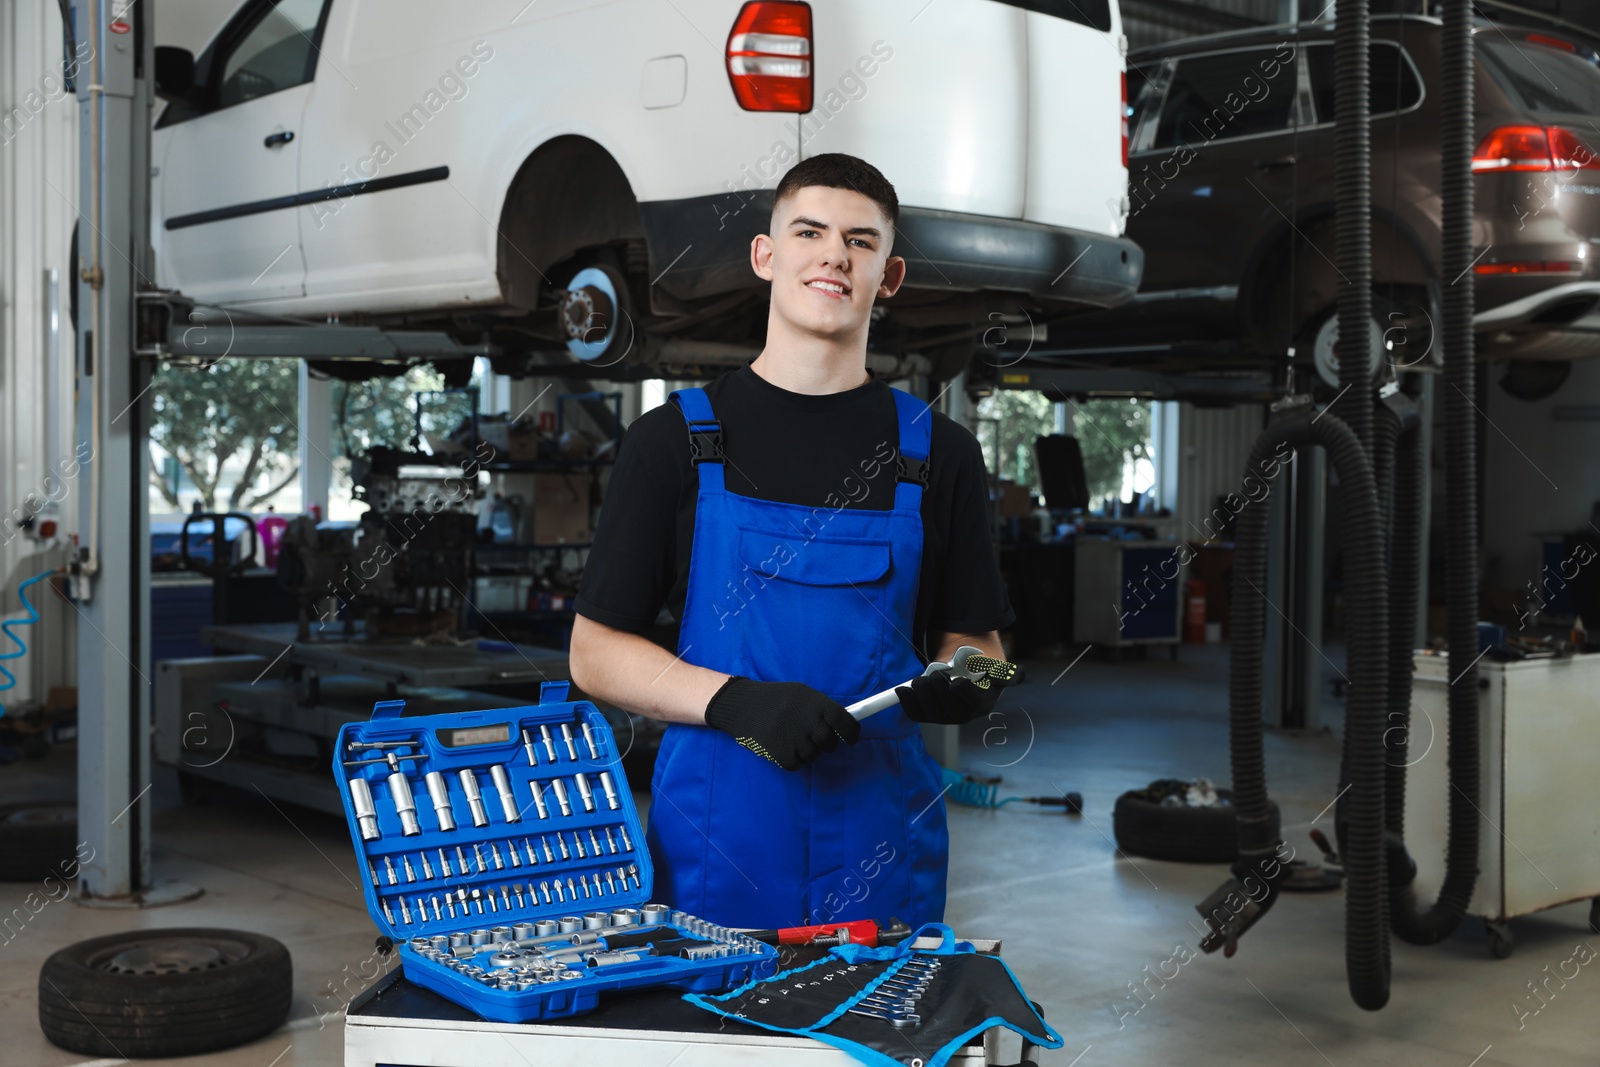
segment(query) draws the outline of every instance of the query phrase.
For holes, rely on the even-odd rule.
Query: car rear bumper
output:
[[[957,292],[992,290],[1026,293],[1043,301],[1107,308],[1118,306],[1133,296],[1142,277],[1143,251],[1129,239],[1018,220],[903,206],[893,251],[908,260],[906,287]],[[769,226],[773,193],[765,191],[638,204],[648,243],[652,282],[674,297],[691,300],[751,287],[754,280],[749,263],[751,239]]]
[[[1518,296],[1509,287],[1512,283],[1524,287],[1537,282],[1530,279],[1478,279],[1478,303],[1483,304],[1502,298],[1474,316],[1474,327],[1477,332],[1522,328],[1575,328],[1586,319],[1593,324],[1596,310],[1600,307],[1600,280],[1578,280],[1557,284]]]

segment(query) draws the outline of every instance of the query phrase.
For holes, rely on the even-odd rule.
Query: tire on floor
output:
[[[52,1043],[67,1050],[102,1057],[174,1057],[236,1047],[261,1037],[280,1027],[288,1016],[292,992],[292,965],[288,950],[279,941],[261,934],[228,929],[176,928],[135,931],[86,940],[59,950],[47,959],[40,972],[38,1001],[41,1030]]]
[[[0,805],[0,882],[39,882],[52,875],[70,880],[76,876],[77,815],[75,802],[38,801]]]
[[[1116,800],[1113,824],[1116,843],[1126,853],[1161,860],[1198,863],[1231,863],[1238,857],[1237,822],[1231,790],[1217,789],[1217,796],[1223,803],[1211,806],[1164,805],[1152,795],[1162,783],[1158,782],[1148,789],[1125,792]],[[1270,830],[1274,838],[1279,834],[1280,814],[1277,805],[1269,800]]]

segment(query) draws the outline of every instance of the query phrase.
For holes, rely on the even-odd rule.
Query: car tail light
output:
[[[1580,261],[1520,261],[1522,262],[1481,263],[1474,266],[1474,273],[1480,275],[1547,274],[1575,274],[1582,273],[1583,265]]]
[[[809,4],[792,0],[750,0],[740,10],[726,44],[726,62],[732,88],[739,104],[744,110],[806,113],[812,109],[814,83],[812,64],[812,16]]]
[[[1600,159],[1581,142],[1577,136],[1565,128],[1553,126],[1548,128],[1548,137],[1554,170],[1600,169]]]
[[[1474,172],[1512,171],[1547,171],[1553,169],[1548,138],[1544,128],[1539,126],[1507,126],[1498,128],[1485,137],[1474,153],[1471,166]]]
[[[1600,169],[1600,160],[1571,131],[1559,126],[1516,125],[1501,127],[1493,131],[1482,140],[1475,151],[1471,165],[1474,172]]]
[[[1571,42],[1544,34],[1535,33],[1526,35],[1525,39],[1530,42],[1569,52],[1576,52],[1576,46]]]
[[[1121,73],[1121,156],[1123,168],[1127,168],[1129,164],[1130,137],[1126,71]]]

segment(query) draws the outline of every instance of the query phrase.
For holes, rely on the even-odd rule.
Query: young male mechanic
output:
[[[914,398],[875,379],[864,364],[873,301],[894,295],[906,275],[905,259],[891,255],[899,207],[894,188],[875,167],[847,154],[823,154],[794,165],[777,187],[769,232],[751,241],[751,267],[772,286],[766,345],[752,362],[639,417],[629,428],[615,465],[577,600],[569,663],[575,684],[596,698],[670,723],[659,750],[647,838],[655,866],[655,898],[724,926],[770,928],[895,915],[914,926],[943,918],[949,848],[939,767],[925,750],[918,723],[960,724],[991,712],[1001,692],[939,674],[919,678],[927,660],[946,660],[964,643],[1004,658],[997,631],[1014,620],[991,551],[985,465],[971,433]],[[857,723],[843,706],[915,677],[895,707]],[[677,656],[642,636],[665,604],[680,624]]]

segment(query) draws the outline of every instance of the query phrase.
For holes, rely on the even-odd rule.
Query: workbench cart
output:
[[[514,1024],[483,1020],[465,1008],[408,981],[396,970],[352,1001],[345,1018],[345,1067],[400,1065],[407,1067],[667,1067],[746,1067],[754,1062],[775,1067],[846,1067],[857,1062],[841,1050],[809,1038],[786,1035],[735,1023],[685,1002],[676,990],[658,988],[610,993],[602,997],[597,1011],[544,1023]],[[983,1042],[967,1046],[947,1061],[953,1067],[976,1067],[1000,1064],[1000,1027],[988,1031]],[[779,966],[787,968],[822,954],[816,949],[786,949]],[[905,1067],[920,1067],[932,1050],[917,1050],[915,1032],[909,1032]],[[1024,1045],[1021,1058],[1037,1060],[1037,1047]]]

